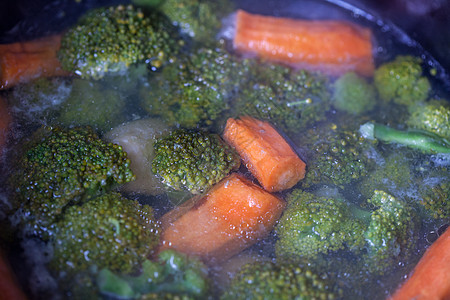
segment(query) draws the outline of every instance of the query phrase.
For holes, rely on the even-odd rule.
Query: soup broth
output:
[[[404,130],[410,114],[406,106],[392,102],[388,104],[377,96],[377,104],[367,112],[355,115],[337,108],[331,103],[337,78],[317,73],[314,78],[326,86],[325,90],[329,95],[330,103],[324,105],[323,117],[294,131],[269,115],[257,115],[273,124],[307,165],[307,177],[291,189],[274,194],[285,201],[296,188],[323,198],[341,198],[353,205],[374,209],[365,201],[372,196],[363,191],[372,184],[399,198],[410,206],[417,217],[418,228],[410,236],[411,254],[406,258],[400,258],[383,273],[371,272],[363,260],[366,251],[352,251],[345,247],[296,262],[304,268],[317,269],[321,277],[329,279],[341,299],[385,299],[406,279],[426,249],[437,238],[448,221],[449,213],[444,211],[437,217],[425,209],[423,203],[424,191],[450,182],[450,158],[448,154],[428,153],[399,144],[380,141],[368,141],[360,137],[360,126],[367,122],[375,122]],[[34,80],[1,92],[1,96],[7,100],[13,120],[8,135],[8,141],[1,157],[0,218],[2,225],[1,243],[22,287],[31,299],[63,299],[69,296],[58,288],[58,279],[47,267],[53,256],[52,244],[44,239],[23,232],[20,223],[22,217],[14,201],[14,186],[9,181],[15,171],[15,164],[23,149],[23,142],[40,128],[47,126],[92,126],[102,139],[119,143],[133,139],[138,140],[135,146],[122,147],[129,152],[132,168],[142,167],[137,176],[155,176],[149,171],[151,164],[139,155],[148,155],[140,140],[149,143],[176,128],[186,127],[179,123],[181,119],[166,120],[163,113],[152,113],[156,106],[142,108],[145,97],[161,97],[172,87],[158,80],[166,75],[163,68],[152,67],[147,64],[135,64],[125,70],[109,74],[98,80],[81,79],[76,76]],[[376,67],[392,61],[399,55],[408,55],[420,58],[423,74],[432,84],[427,99],[448,99],[450,86],[445,70],[414,41],[392,24],[357,8],[341,2],[300,0],[296,1],[269,1],[263,5],[256,5],[254,1],[237,1],[234,6],[253,13],[287,18],[320,20],[325,19],[346,20],[371,29],[374,41],[374,57]],[[232,108],[245,98],[241,92],[269,86],[272,78],[282,83],[272,72],[303,72],[283,65],[236,53],[233,49],[227,29],[231,22],[229,18],[224,20],[222,30],[217,39],[217,44],[196,44],[187,36],[180,57],[203,51],[226,53],[234,59],[225,61],[236,64],[229,68],[245,65],[266,72],[265,83],[256,83],[250,76],[261,76],[257,72],[237,73],[230,78],[214,77],[225,82],[220,88],[232,81],[234,86],[224,100],[225,108],[211,120],[203,119],[191,128],[221,135],[228,117],[241,117],[242,113]],[[338,182],[339,171],[326,183],[316,182],[308,176],[308,172],[320,173],[317,150],[335,160],[336,169],[351,167],[345,162],[333,157],[334,152],[326,147],[341,132],[351,133],[356,137],[355,144],[369,144],[363,151],[371,166],[361,172],[362,176],[352,180]],[[225,262],[207,261],[212,287],[210,293],[201,297],[218,298],[226,290],[234,273],[244,264],[265,261],[279,262],[276,253],[277,232],[274,228],[267,236]],[[159,218],[194,195],[169,189],[155,177],[151,180],[141,180],[133,186],[129,184],[117,189],[127,198],[149,205],[154,209],[155,217]],[[244,164],[237,171],[253,182],[258,182]],[[308,90],[303,101],[316,101],[319,96]],[[377,182],[367,182],[376,171],[382,178]],[[392,179],[394,175],[405,178],[398,181],[406,184],[402,186]],[[390,170],[384,167],[394,163],[399,166]],[[52,86],[42,92],[44,84]],[[373,78],[365,78],[372,86]],[[354,165],[361,162],[355,158]],[[446,200],[450,192],[447,188]]]

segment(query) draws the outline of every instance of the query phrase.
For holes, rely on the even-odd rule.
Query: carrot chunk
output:
[[[255,54],[260,57],[288,64],[294,67],[324,72],[331,75],[339,75],[349,71],[354,71],[365,76],[373,76],[374,66],[372,48],[372,35],[371,30],[349,22],[333,20],[319,20],[311,21],[250,14],[242,10],[238,10],[236,18],[236,30],[233,42],[234,48],[245,53]]]
[[[265,191],[240,175],[233,173],[213,187],[207,194],[197,201],[193,199],[185,206],[176,208],[165,215],[161,218],[162,226],[162,243],[159,251],[169,248],[173,248],[190,255],[196,255],[207,261],[224,261],[253,244],[258,240],[264,237],[272,230],[275,223],[279,218],[285,206],[284,202],[275,196]]]
[[[416,266],[411,276],[395,293],[389,300],[405,300],[416,299],[439,300],[450,299],[450,226],[427,250]]]
[[[12,119],[9,113],[6,102],[3,98],[0,98],[0,156],[2,151],[2,150],[7,138],[7,133],[9,129],[10,124],[12,120]]]
[[[57,57],[57,53],[60,47],[61,39],[61,35],[54,35],[30,41],[7,44],[0,45],[0,89],[6,89],[11,87],[20,82],[25,82],[38,77],[65,76],[70,74],[63,70]]]
[[[261,185],[269,192],[274,192],[284,190],[292,187],[305,176],[305,164],[298,156],[284,139],[268,122],[262,121],[249,117],[243,117],[240,119],[228,119],[223,135],[225,140],[235,148],[252,174],[256,177]]]

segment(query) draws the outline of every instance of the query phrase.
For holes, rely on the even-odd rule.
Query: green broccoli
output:
[[[126,70],[131,64],[147,61],[153,68],[158,68],[175,57],[178,52],[182,42],[176,35],[173,26],[162,16],[155,13],[145,16],[141,10],[130,5],[126,6],[120,5],[113,7],[105,7],[92,10],[85,14],[76,25],[63,35],[60,51],[58,55],[64,69],[73,72],[81,77],[98,79],[103,77],[108,72],[118,72]]]
[[[174,131],[168,136],[157,139],[154,144],[155,154],[152,164],[152,170],[157,176],[161,178],[164,184],[176,190],[187,190],[194,194],[201,193],[225,177],[231,171],[240,167],[240,158],[236,151],[225,143],[218,135],[199,131],[194,131],[179,129]]]
[[[223,0],[215,0],[211,1],[203,0],[166,0],[161,3],[158,8],[171,20],[173,24],[180,27],[182,33],[201,43],[213,42],[221,27],[221,19],[233,11],[233,6],[232,2]]]
[[[376,89],[362,77],[353,72],[350,72],[338,78],[334,84],[334,90],[332,98],[333,106],[338,109],[353,114],[358,115],[369,111],[373,109],[377,100]]]
[[[250,263],[243,266],[234,277],[229,288],[221,297],[222,300],[257,299],[286,299],[337,299],[341,294],[341,290],[333,287],[330,280],[306,268],[302,268],[295,264],[285,263],[276,263],[269,261],[265,261],[258,263]]]
[[[421,59],[417,57],[407,56],[399,56],[394,60],[382,65],[375,70],[374,77],[374,84],[381,99],[385,101],[392,101],[398,104],[405,105],[409,105],[426,100],[431,87],[428,79],[423,75],[423,71],[421,65]]]
[[[93,82],[81,79],[74,79],[71,93],[62,106],[56,121],[63,126],[81,126],[88,125],[100,131],[106,131],[126,120],[122,113],[124,110],[126,103],[124,96],[112,89],[103,87],[98,81]]]
[[[389,268],[409,258],[414,252],[417,238],[416,234],[417,228],[417,217],[414,210],[409,204],[394,197],[381,190],[376,190],[371,198],[366,202],[376,208],[371,212],[358,214],[359,218],[369,223],[368,227],[364,235],[366,242],[364,249],[366,252],[364,255],[366,263],[372,272],[382,274]],[[364,212],[360,209],[359,212]]]
[[[416,129],[423,130],[434,133],[444,138],[450,139],[450,105],[449,101],[433,99],[429,101],[424,103],[418,103],[415,105],[410,107],[411,114],[409,118],[406,122],[409,127]]]
[[[405,156],[405,152],[396,152],[391,154],[383,160],[379,157],[375,170],[371,172],[366,176],[363,179],[359,184],[359,189],[363,196],[367,197],[367,198],[372,196],[375,190],[383,190],[397,196],[403,195],[413,187],[413,175],[411,163]]]
[[[330,109],[330,95],[327,88],[327,81],[325,77],[304,70],[296,71],[283,66],[271,64],[262,64],[250,68],[250,82],[244,82],[240,91],[234,98],[232,116],[249,115],[256,118],[269,121],[273,124],[286,132],[295,134],[318,121],[325,120],[325,113]]]
[[[407,203],[377,189],[367,203],[374,208],[369,211],[347,202],[338,196],[329,197],[321,196],[295,189],[288,197],[288,206],[277,224],[276,229],[278,239],[275,244],[275,252],[278,258],[288,261],[294,261],[304,258],[314,258],[321,254],[327,254],[331,251],[343,250],[347,249],[362,255],[371,272],[381,274],[398,262],[409,257],[414,251],[415,235],[417,227],[415,212]]]
[[[321,253],[327,254],[331,251],[343,250],[347,247],[352,248],[356,247],[359,248],[364,242],[362,234],[365,229],[364,224],[352,217],[352,213],[347,203],[343,199],[328,197],[323,197],[296,189],[288,195],[287,199],[288,205],[278,223],[276,227],[276,231],[278,239],[275,245],[275,252],[278,258],[282,258],[289,261],[295,261],[300,257],[315,258]]]
[[[209,127],[215,119],[219,118],[224,110],[229,106],[229,99],[238,86],[240,80],[246,70],[245,61],[241,62],[221,48],[211,49],[202,48],[189,56],[165,67],[161,73],[151,78],[147,86],[142,88],[141,94],[142,100],[141,105],[150,115],[160,117],[171,126],[179,126],[187,128]]]
[[[80,203],[116,186],[133,180],[134,176],[129,167],[130,163],[125,152],[117,145],[103,142],[90,127],[82,127],[70,129],[56,128],[44,128],[38,131],[24,147],[24,151],[17,160],[15,171],[10,180],[10,184],[14,188],[17,201],[21,206],[25,223],[31,225],[32,232],[39,235],[46,232],[48,228],[63,211],[69,205]]]
[[[411,148],[420,150],[426,153],[442,153],[446,154],[450,153],[450,141],[434,133],[420,130],[410,130],[404,131],[395,129],[378,123],[369,122],[362,125],[361,126],[359,131],[363,137],[369,140],[377,140],[388,143],[394,143],[406,146]]]
[[[187,256],[174,250],[165,250],[159,253],[155,261],[146,260],[142,265],[142,271],[138,276],[122,275],[117,275],[109,269],[103,269],[98,273],[97,281],[100,292],[105,295],[128,299],[197,299],[207,294],[209,288],[208,269],[206,265],[196,258]]]
[[[375,161],[369,154],[373,148],[373,143],[364,139],[357,132],[341,130],[333,127],[331,130],[323,132],[323,134],[315,134],[312,131],[312,135],[300,141],[308,150],[310,153],[308,160],[308,170],[306,174],[305,179],[301,182],[303,187],[309,187],[319,184],[332,184],[340,187],[360,179],[367,175],[374,167]]]
[[[421,204],[432,218],[437,219],[449,220],[450,216],[450,182],[448,178],[450,171],[449,167],[441,166],[442,167],[434,166],[433,167],[432,173],[420,180],[420,185],[418,186],[419,194],[418,196]]]
[[[68,273],[73,273],[87,270],[95,266],[99,269],[105,268],[126,274],[139,270],[141,264],[148,255],[152,254],[159,242],[159,224],[154,217],[152,208],[147,205],[142,205],[135,201],[124,198],[120,193],[111,192],[95,198],[80,205],[74,205],[67,208],[61,218],[55,225],[55,229],[51,241],[53,245],[53,257],[50,264],[52,270]]]

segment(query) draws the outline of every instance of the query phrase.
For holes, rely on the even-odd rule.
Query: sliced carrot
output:
[[[286,141],[268,122],[262,121],[249,117],[243,117],[240,119],[228,119],[223,135],[224,139],[235,148],[252,174],[256,177],[261,185],[269,192],[274,192],[284,190],[292,187],[305,176],[305,164],[297,155]]]
[[[233,42],[234,48],[245,53],[255,54],[260,57],[288,64],[294,67],[308,69],[316,71],[322,71],[331,75],[339,75],[349,71],[354,71],[365,76],[371,76],[374,70],[372,38],[371,30],[346,21],[328,20],[302,20],[250,14],[242,10],[238,10],[236,20],[236,30]]]
[[[2,253],[0,251],[0,300],[22,300],[27,299],[25,295],[19,287],[10,267]]]
[[[408,300],[412,299],[435,300],[441,300],[450,299],[450,226],[427,250],[416,266],[411,276],[395,293],[389,300]]]
[[[30,41],[7,44],[0,45],[0,89],[6,89],[11,87],[20,82],[25,82],[38,77],[65,76],[70,74],[63,70],[57,57],[57,53],[60,47],[61,39],[61,35],[54,35]]]
[[[6,141],[7,137],[7,133],[12,119],[9,113],[6,102],[3,98],[0,98],[0,155],[1,155],[3,147]]]
[[[224,261],[248,247],[267,235],[273,228],[274,224],[279,218],[285,206],[285,202],[265,191],[258,186],[239,175],[234,173],[214,186],[208,193],[199,200],[193,199],[185,206],[176,208],[162,217],[162,243],[159,251],[169,248],[173,248],[190,255],[197,255],[205,260],[218,262]]]

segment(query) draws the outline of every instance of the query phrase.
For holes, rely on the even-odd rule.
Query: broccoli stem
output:
[[[430,132],[415,130],[409,130],[405,131],[397,130],[381,124],[373,123],[369,122],[361,126],[360,129],[361,134],[366,138],[371,139],[377,139],[384,142],[391,143],[397,143],[429,153],[450,153],[450,142],[446,139]]]

